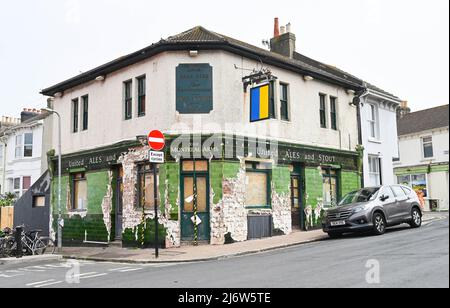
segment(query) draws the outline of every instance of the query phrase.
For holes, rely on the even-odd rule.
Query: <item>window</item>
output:
[[[132,81],[126,81],[128,82],[124,82],[124,104],[125,116],[125,120],[128,120],[132,118]]]
[[[433,158],[434,156],[433,141],[432,137],[424,137],[423,139],[422,137],[423,152],[423,156],[425,159],[429,158]]]
[[[393,186],[391,187],[396,197],[404,197],[406,196],[404,190],[400,187],[402,186]]]
[[[22,158],[23,154],[23,136],[21,135],[17,135],[15,138],[15,158]]]
[[[18,196],[19,198],[21,191],[21,178],[14,178],[13,181],[13,191],[17,198]]]
[[[323,170],[322,168],[323,182],[323,204],[325,208],[335,207],[338,203],[338,175],[337,170],[330,169],[328,168],[324,168]]]
[[[378,139],[378,111],[376,106],[374,105],[368,105],[370,106],[369,111],[369,123],[370,137],[373,139]]]
[[[154,185],[155,183],[154,170],[151,164],[143,164],[138,166],[138,181],[139,185],[138,190],[139,194],[139,207],[143,207],[148,210],[154,209],[155,205],[155,194]],[[157,187],[159,187],[159,183],[157,183]],[[159,188],[157,188],[156,193],[157,193]]]
[[[200,213],[204,213],[209,211],[208,199],[209,189],[208,190],[209,184],[209,173],[208,175],[209,168],[208,161],[204,160],[196,160],[194,166],[194,161],[190,160],[187,160],[182,162],[183,208],[183,211],[189,213],[194,212],[194,203],[196,200],[197,210]],[[194,198],[195,194],[195,188],[197,191],[197,199]],[[194,179],[196,184],[194,188],[194,186]],[[195,170],[195,177],[194,174],[194,168]]]
[[[397,183],[403,185],[407,186],[411,188],[419,195],[423,195],[423,197],[428,197],[427,180],[426,174],[413,174],[411,175],[406,175],[398,176],[398,178]]]
[[[88,130],[88,121],[89,103],[89,99],[88,95],[82,97],[82,130],[84,131]]]
[[[31,185],[31,177],[27,176],[24,176],[22,179],[22,192],[23,194],[30,189]]]
[[[331,127],[333,130],[337,130],[337,98],[335,97],[331,97],[330,100],[330,107],[331,123]]]
[[[385,188],[384,186],[381,192],[380,196],[389,197],[383,202],[390,203],[395,202],[395,196],[391,188],[386,186]]]
[[[72,100],[72,129],[73,133],[77,133],[79,128],[79,99],[77,98]]]
[[[87,210],[87,194],[88,190],[87,181],[84,173],[77,173],[72,176],[72,185],[73,189],[72,202],[72,210],[78,211],[82,211]]]
[[[377,156],[369,156],[369,169],[370,185],[373,186],[380,186],[382,183],[381,179],[380,164],[380,158]]]
[[[137,79],[138,87],[138,116],[140,117],[145,116],[146,112],[146,77],[141,77]]]
[[[287,84],[280,84],[280,112],[281,120],[288,121],[290,120],[289,113],[289,99],[288,97],[289,93],[289,89]]]
[[[252,163],[247,163],[246,176],[246,188],[245,205],[248,207],[270,207],[271,205],[270,173],[271,166],[266,164],[255,163],[251,162]]]
[[[33,155],[33,133],[28,133],[24,134],[24,157],[32,157]]]
[[[33,196],[33,208],[40,207],[45,207],[45,196],[43,195],[35,195],[37,196]]]
[[[326,111],[326,95],[322,94],[320,94],[320,124],[321,128],[327,128]]]

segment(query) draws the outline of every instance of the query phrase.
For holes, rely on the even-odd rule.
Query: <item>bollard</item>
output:
[[[22,236],[23,231],[23,227],[16,227],[15,237],[16,245],[17,243],[16,252],[16,258],[22,258],[23,256]]]

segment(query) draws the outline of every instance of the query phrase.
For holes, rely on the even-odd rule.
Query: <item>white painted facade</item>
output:
[[[26,190],[29,182],[30,187],[34,182],[38,180],[45,170],[41,162],[47,158],[42,156],[43,149],[42,145],[43,135],[43,120],[41,120],[25,124],[20,124],[7,129],[5,135],[0,138],[2,143],[7,145],[4,158],[4,192],[16,193],[19,198]],[[25,145],[31,145],[29,141],[25,144],[26,134],[32,134],[32,153],[25,155]]]
[[[399,142],[400,160],[394,164],[396,175],[403,175],[407,173],[413,175],[422,175],[426,178],[426,182],[428,194],[426,206],[429,210],[429,200],[437,200],[440,210],[449,210],[449,126],[431,130],[399,137]],[[425,158],[424,154],[423,139],[432,137],[433,152],[434,156],[430,158]],[[396,180],[400,182],[400,177]]]
[[[280,107],[278,90],[275,95],[277,119],[254,123],[249,123],[250,101],[249,94],[244,94],[242,79],[248,72],[234,67],[254,68],[260,67],[260,63],[223,51],[199,51],[198,56],[192,58],[187,51],[165,52],[136,64],[107,75],[105,81],[93,81],[65,91],[62,97],[55,97],[53,107],[62,116],[62,153],[67,154],[109,145],[124,140],[134,139],[139,135],[145,135],[152,129],[159,129],[166,133],[179,133],[184,126],[196,132],[234,132],[239,134],[265,136],[282,141],[329,148],[354,151],[358,143],[357,109],[349,104],[353,99],[353,94],[348,92],[344,88],[317,80],[305,81],[303,76],[275,67],[269,67],[274,76],[278,77],[278,82],[289,83],[290,122],[280,121],[279,111]],[[196,115],[183,115],[176,112],[176,66],[189,63],[209,63],[213,68],[213,81],[214,109],[210,114]],[[72,132],[72,100],[89,94],[89,125],[87,131]],[[319,93],[338,98],[338,130],[329,129],[330,113],[327,109],[327,129],[320,128]],[[146,75],[147,97],[147,111],[145,116],[137,117],[137,85],[136,78]],[[123,81],[133,80],[133,117],[130,121],[124,119]],[[57,131],[53,130],[53,140],[57,141]]]
[[[4,194],[5,182],[4,172],[5,158],[6,160],[5,151],[5,144],[4,144],[0,142],[0,195],[3,194]]]
[[[362,142],[364,149],[364,186],[369,187],[369,186],[390,185],[395,184],[396,180],[393,174],[393,159],[398,158],[398,141],[397,116],[396,111],[401,100],[386,96],[373,90],[369,90],[362,100],[361,115],[361,124]]]

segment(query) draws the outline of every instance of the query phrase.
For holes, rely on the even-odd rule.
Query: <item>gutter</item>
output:
[[[356,106],[357,110],[358,133],[358,140],[360,145],[362,146],[363,144],[362,130],[362,126],[361,107],[362,99],[369,95],[370,95],[370,91],[366,88],[364,91],[357,95],[354,104]],[[364,172],[365,172],[364,163],[363,161],[361,169],[362,174],[361,179],[361,187],[365,187]],[[364,156],[363,154],[363,160],[364,158],[365,154]]]

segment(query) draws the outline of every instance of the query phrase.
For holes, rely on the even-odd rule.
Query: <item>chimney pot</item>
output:
[[[286,27],[285,26],[281,26],[280,29],[281,36],[282,35],[286,33]]]
[[[291,33],[292,27],[291,23],[288,23],[286,26],[286,31],[287,33]]]
[[[274,38],[280,36],[279,20],[278,18],[275,18],[274,23]]]

